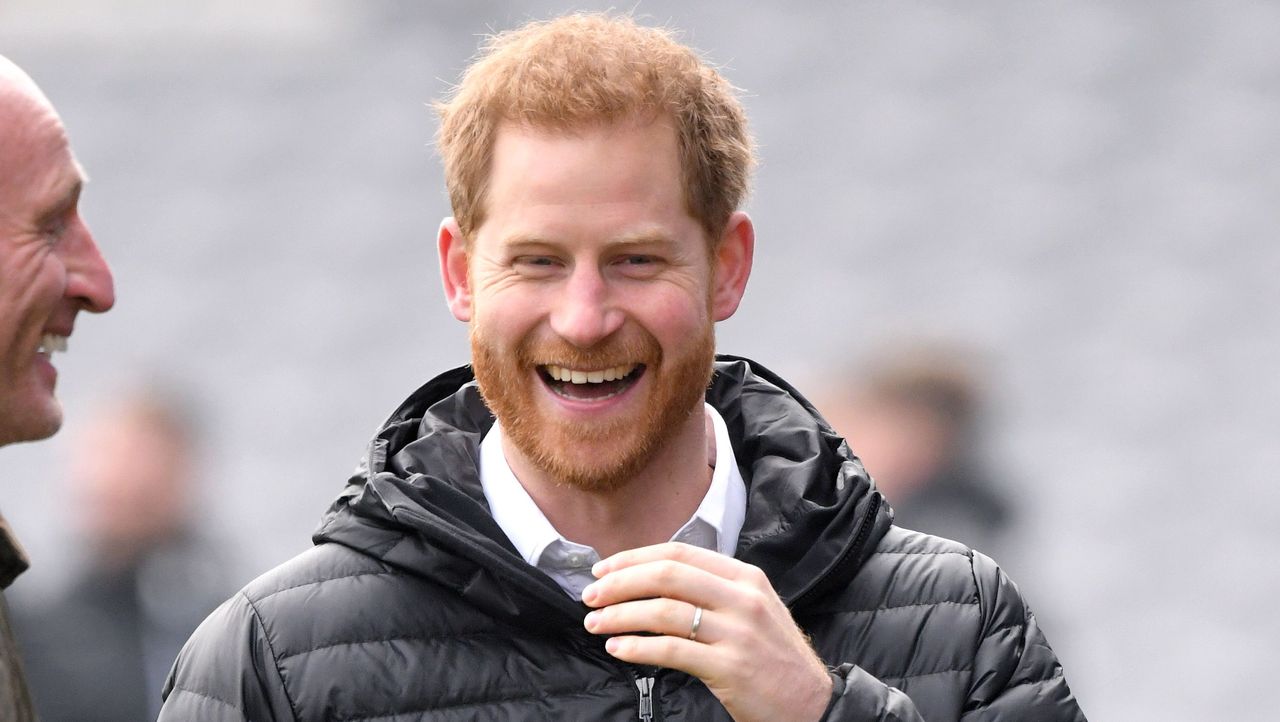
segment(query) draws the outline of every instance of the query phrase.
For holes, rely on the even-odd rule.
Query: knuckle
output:
[[[757,619],[767,615],[769,608],[769,599],[767,595],[757,590],[752,590],[744,596],[743,607],[744,611],[750,616]]]
[[[693,554],[694,547],[683,542],[672,542],[672,559],[683,562],[688,562]]]
[[[671,583],[676,579],[680,563],[668,560],[659,561],[656,571],[655,577],[658,582],[664,585]]]
[[[748,565],[748,569],[746,575],[747,580],[758,588],[773,588],[765,572],[759,567],[752,565]]]
[[[685,611],[688,605],[674,600],[666,600],[663,604],[662,615],[665,625],[671,628],[678,629],[686,622],[685,617],[689,615]]]

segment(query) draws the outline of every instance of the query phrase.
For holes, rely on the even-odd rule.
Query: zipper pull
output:
[[[654,684],[654,677],[636,678],[636,685],[639,691],[640,696],[639,709],[639,719],[645,722],[652,722],[653,718],[653,706],[652,691]]]

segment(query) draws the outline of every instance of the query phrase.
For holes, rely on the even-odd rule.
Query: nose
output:
[[[64,296],[80,301],[84,309],[96,313],[107,312],[115,304],[114,282],[111,272],[87,225],[78,216],[73,221],[74,227],[68,231],[69,238],[64,238],[63,260],[67,270],[68,280]]]
[[[590,348],[609,336],[622,326],[624,319],[623,311],[615,307],[608,284],[597,268],[588,264],[581,264],[576,267],[560,289],[550,317],[550,324],[553,331],[566,341],[579,348]]]

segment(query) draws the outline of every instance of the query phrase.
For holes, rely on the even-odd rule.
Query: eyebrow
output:
[[[645,245],[656,245],[669,246],[676,245],[676,241],[667,234],[655,229],[651,229],[623,235],[609,241],[608,244],[612,246]]]

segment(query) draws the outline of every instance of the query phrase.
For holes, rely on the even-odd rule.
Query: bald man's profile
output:
[[[112,275],[77,207],[86,177],[71,150],[65,129],[55,109],[31,78],[11,61],[0,55],[0,446],[48,438],[62,425],[62,409],[55,395],[58,372],[52,361],[54,353],[65,352],[79,311],[106,312],[115,303]],[[0,595],[0,720],[35,720],[8,619],[6,605]],[[28,565],[25,555],[0,515],[0,588],[7,588]]]

